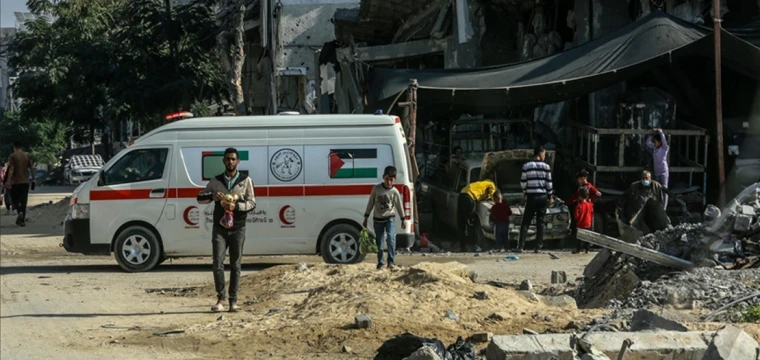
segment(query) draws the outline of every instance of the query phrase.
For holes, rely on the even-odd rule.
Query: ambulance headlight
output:
[[[75,204],[71,206],[71,215],[72,219],[88,219],[90,213],[89,204]]]

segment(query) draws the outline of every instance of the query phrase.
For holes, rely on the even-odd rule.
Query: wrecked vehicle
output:
[[[533,150],[520,149],[486,153],[478,159],[475,155],[463,156],[446,176],[440,177],[437,182],[427,184],[433,212],[434,224],[443,224],[457,231],[457,199],[462,188],[475,181],[483,180],[486,175],[493,174],[495,183],[502,193],[504,199],[510,206],[513,214],[510,220],[510,239],[518,239],[525,202],[520,184],[523,164],[533,158]],[[555,197],[555,202],[546,210],[544,240],[565,239],[570,233],[570,214],[568,208],[559,198]],[[493,202],[489,200],[480,202],[476,205],[477,222],[475,226],[477,233],[477,244],[482,247],[489,244],[488,240],[495,241],[494,225],[490,220],[490,212]],[[527,241],[535,240],[535,218],[529,228]],[[545,162],[553,166],[555,151],[547,151]]]

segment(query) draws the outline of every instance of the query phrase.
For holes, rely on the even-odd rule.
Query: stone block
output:
[[[737,360],[756,359],[759,351],[760,353],[760,346],[754,338],[739,328],[731,325],[729,325],[716,332],[709,345],[706,353],[702,359],[705,360]]]
[[[567,276],[565,271],[552,271],[551,276],[551,283],[554,284],[559,284],[566,283],[567,281]]]
[[[750,230],[750,227],[753,221],[753,217],[749,216],[750,215],[738,214],[740,215],[736,215],[734,225],[734,231],[745,232]]]
[[[361,329],[365,329],[371,327],[372,323],[371,319],[368,315],[362,314],[361,315],[357,315],[355,318],[355,324],[357,328]]]
[[[658,332],[594,332],[586,338],[598,351],[612,359],[616,359],[624,340],[630,339],[635,343],[625,358],[638,359],[653,359],[686,360],[702,359],[705,355],[708,345],[707,340],[712,332],[681,332],[662,331]],[[572,351],[569,345],[571,334],[542,334],[538,335],[524,335],[494,336],[488,346],[486,360],[548,360],[553,358],[564,360],[573,359]],[[667,353],[667,357],[662,356]]]
[[[611,252],[607,249],[603,249],[597,253],[595,257],[589,263],[584,270],[583,276],[588,279],[593,278],[604,266],[604,265],[611,256]]]
[[[483,332],[479,333],[476,333],[471,336],[470,339],[473,343],[482,343],[489,342],[493,336],[493,333],[489,332]]]
[[[424,346],[402,360],[441,360],[439,356],[430,348],[426,346]]]
[[[642,309],[635,312],[633,317],[630,331],[662,330],[671,331],[688,331],[688,328],[687,328],[676,320],[676,316],[670,316],[670,313],[664,311],[658,314],[651,311]]]
[[[520,285],[519,290],[526,291],[528,291],[532,290],[533,286],[530,280],[524,280]]]
[[[741,214],[742,214],[754,217],[756,215],[756,211],[755,210],[752,206],[748,205],[742,205],[740,210]]]
[[[641,279],[631,269],[626,267],[620,270],[609,279],[602,284],[600,284],[600,289],[592,294],[584,306],[589,307],[602,307],[610,300],[621,300],[629,296],[633,290],[639,286]]]

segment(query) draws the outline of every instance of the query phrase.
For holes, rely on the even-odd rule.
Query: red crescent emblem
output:
[[[186,208],[183,214],[183,219],[188,225],[195,226],[199,224],[196,222],[192,222],[189,217],[189,213],[194,209],[198,209],[197,208],[196,206],[191,206],[187,208]]]
[[[286,211],[292,207],[289,205],[285,205],[287,206],[282,207],[280,211],[279,212],[279,217],[282,223],[286,225],[291,225],[294,223],[287,220],[285,214]]]

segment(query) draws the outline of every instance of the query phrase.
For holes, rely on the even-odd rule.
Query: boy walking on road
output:
[[[383,182],[374,186],[370,194],[362,225],[366,228],[370,214],[373,214],[373,224],[378,248],[378,252],[377,256],[378,260],[377,269],[381,269],[384,265],[383,256],[383,246],[387,238],[388,250],[388,267],[391,268],[395,266],[395,228],[394,224],[396,213],[401,219],[401,225],[402,229],[406,228],[404,209],[400,194],[394,186],[397,174],[397,169],[392,166],[387,166],[384,171],[383,178]]]
[[[577,229],[582,229],[589,230],[591,229],[594,212],[592,203],[589,197],[589,193],[588,188],[580,188],[578,192],[579,194],[579,200],[578,200],[573,213],[575,221],[577,227],[575,231],[577,235]],[[579,253],[582,246],[586,253],[589,253],[590,244],[587,242],[577,240],[577,250],[573,253]]]
[[[507,251],[509,244],[509,231],[510,217],[512,214],[509,204],[503,201],[503,195],[499,192],[494,193],[494,204],[490,211],[490,216],[495,225],[495,233],[497,246],[501,246],[503,251]]]

